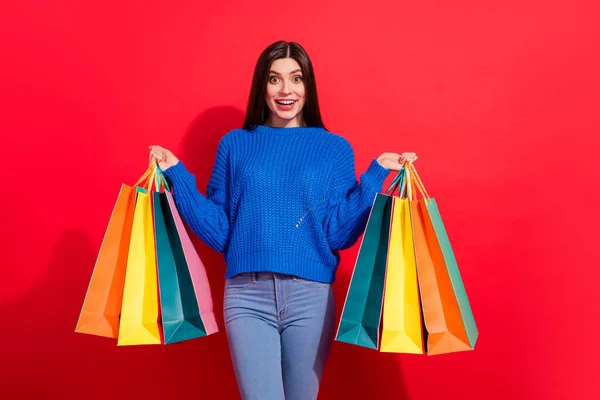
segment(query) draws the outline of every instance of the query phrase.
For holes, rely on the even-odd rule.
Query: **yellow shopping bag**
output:
[[[412,189],[409,170],[405,168],[405,181],[409,198],[402,198],[404,187],[400,190],[400,197],[394,197],[392,205],[392,218],[388,251],[384,295],[382,331],[380,352],[423,354],[423,336],[421,312],[413,238],[410,205],[409,201],[412,197]]]
[[[148,344],[161,344],[161,339],[159,329],[159,311],[156,261],[151,198],[151,188],[156,176],[156,167],[153,163],[150,177],[145,187],[136,187],[135,208],[125,278],[123,298],[117,346]]]

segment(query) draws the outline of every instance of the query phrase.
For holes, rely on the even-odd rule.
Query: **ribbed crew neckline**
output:
[[[319,132],[324,129],[320,127],[272,127],[264,125],[257,125],[255,129],[256,132],[275,135],[292,135],[313,134]]]

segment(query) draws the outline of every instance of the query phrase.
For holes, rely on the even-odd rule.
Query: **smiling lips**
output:
[[[275,101],[277,104],[278,108],[284,111],[291,110],[297,100],[294,100],[282,99],[280,100],[275,100]]]

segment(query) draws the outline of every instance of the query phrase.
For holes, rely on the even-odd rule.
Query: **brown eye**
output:
[[[276,76],[272,76],[269,78],[269,82],[273,84],[277,83],[278,79]]]
[[[302,77],[300,76],[295,76],[293,79],[294,83],[298,83],[302,82]]]

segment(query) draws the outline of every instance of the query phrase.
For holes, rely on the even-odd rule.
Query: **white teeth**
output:
[[[276,101],[279,103],[285,105],[290,105],[294,103],[294,101],[290,101],[286,100],[287,101]]]

